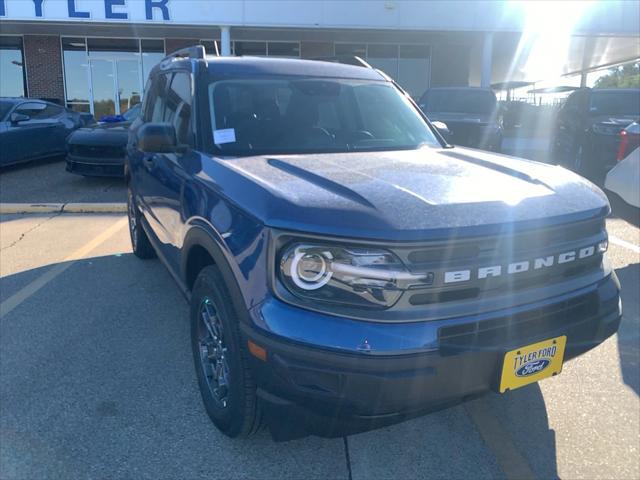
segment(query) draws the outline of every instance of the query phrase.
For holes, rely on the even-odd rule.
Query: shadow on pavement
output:
[[[265,430],[249,440],[230,440],[219,433],[210,423],[201,404],[189,344],[188,308],[160,261],[140,261],[129,253],[79,260],[0,320],[0,388],[4,396],[0,405],[0,470],[5,478],[147,477],[152,478],[346,478],[348,474],[343,440],[312,437],[276,444]],[[467,407],[459,406],[387,428],[349,437],[351,467],[355,477],[499,478],[504,476],[494,442],[511,442],[540,478],[557,478],[554,432],[549,430],[545,406],[539,387],[535,385],[503,396],[490,395],[475,402],[485,402],[491,419],[507,436],[478,427],[477,416],[467,414]],[[2,288],[13,294],[49,270],[53,265],[2,277]]]
[[[539,478],[558,478],[555,433],[549,426],[545,403],[538,385],[532,385],[503,395],[491,394],[460,406],[445,410],[390,427],[349,437],[349,451],[354,478],[508,478],[507,471],[518,472],[529,469]]]
[[[634,207],[628,204],[620,197],[616,194],[610,191],[605,191],[612,207],[612,216],[622,219],[636,227],[640,227],[640,209]]]
[[[31,162],[8,167],[0,168],[0,203],[59,203],[82,202],[126,202],[126,187],[123,179],[111,177],[84,177],[70,173],[65,170],[65,163],[61,157],[52,160],[39,162]]]
[[[286,443],[274,443],[266,430],[248,440],[232,440],[221,435],[209,421],[201,402],[194,370],[189,338],[188,307],[160,261],[140,261],[130,253],[79,260],[0,320],[0,445],[0,470],[5,478],[348,478],[343,439],[307,438]],[[11,296],[57,264],[2,277],[0,285]]]
[[[640,395],[640,315],[638,297],[638,292],[626,289],[624,285],[632,285],[636,286],[640,285],[640,262],[615,270],[622,286],[622,290],[623,316],[617,336],[621,370],[624,382],[638,395]]]

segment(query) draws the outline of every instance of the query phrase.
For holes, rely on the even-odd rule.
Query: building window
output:
[[[400,45],[399,66],[397,81],[415,100],[419,99],[429,86],[430,74],[430,48],[425,45]]]
[[[234,51],[234,55],[239,56],[267,56],[267,42],[249,41],[233,41]]]
[[[357,44],[347,43],[341,44],[335,44],[335,56],[343,56],[350,55],[357,56],[362,58],[366,58],[367,46],[366,44]]]
[[[296,58],[300,58],[300,42],[296,41],[292,42],[282,41],[249,41],[240,40],[231,42],[231,54],[237,56],[257,56],[262,57],[266,56],[273,57]],[[200,42],[205,48],[208,55],[216,55],[217,52],[221,52],[220,40],[200,40]]]
[[[26,93],[22,37],[16,36],[0,36],[0,97],[25,97]]]
[[[142,100],[143,89],[152,68],[164,58],[164,40],[141,39],[93,38],[63,38],[62,42],[65,74],[66,100],[67,107],[77,111],[90,112],[98,119],[104,116],[123,114]]]
[[[141,42],[142,68],[143,68],[143,85],[146,85],[150,73],[153,67],[161,61],[165,56],[165,51],[164,40],[149,40],[143,39]]]
[[[299,42],[267,42],[267,56],[273,57],[300,58],[300,46]]]
[[[370,65],[383,71],[398,82],[413,98],[418,99],[429,86],[430,76],[430,47],[426,45],[367,44],[335,43],[335,56],[357,56],[367,61]]]
[[[66,104],[71,110],[82,112],[89,112],[91,109],[90,102],[89,85],[88,62],[86,47],[86,40],[83,38],[62,38],[63,57],[65,78]]]

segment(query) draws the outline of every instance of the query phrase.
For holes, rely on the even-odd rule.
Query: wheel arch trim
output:
[[[224,279],[225,285],[231,297],[235,312],[241,319],[248,320],[247,308],[241,290],[231,266],[230,254],[225,252],[224,246],[202,225],[195,224],[191,226],[186,235],[182,248],[182,253],[180,263],[180,276],[187,288],[192,289],[188,281],[188,264],[190,255],[194,247],[201,247],[208,253]]]

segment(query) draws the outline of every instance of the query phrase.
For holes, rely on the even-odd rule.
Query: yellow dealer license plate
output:
[[[560,373],[562,369],[566,340],[566,336],[561,336],[529,345],[507,352],[504,358],[500,383],[500,393],[506,392]]]

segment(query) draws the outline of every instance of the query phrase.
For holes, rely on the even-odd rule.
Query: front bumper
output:
[[[567,335],[566,361],[596,346],[617,331],[621,317],[618,280],[613,273],[598,284],[537,303],[486,314],[438,321],[393,324],[345,319],[302,310],[273,299],[250,311],[253,325],[242,324],[243,335],[268,350],[267,362],[250,357],[259,393],[270,412],[272,430],[282,428],[281,418],[297,418],[296,422],[286,422],[325,436],[338,436],[392,423],[461,402],[496,389],[504,353],[514,348],[561,335]],[[315,345],[310,342],[310,333],[316,337]]]
[[[99,159],[68,154],[66,158],[66,170],[71,173],[87,176],[120,177],[124,177],[124,159],[113,158],[103,159]]]

